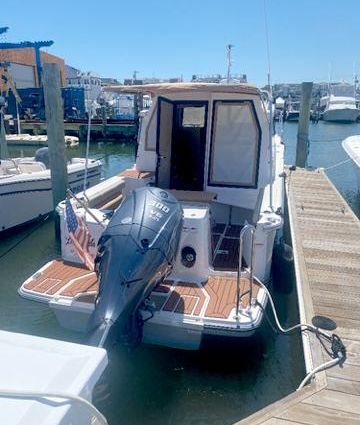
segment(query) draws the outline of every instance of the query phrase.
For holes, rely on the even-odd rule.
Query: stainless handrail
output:
[[[237,273],[237,288],[236,311],[236,317],[238,319],[241,296],[240,291],[240,285],[242,265],[243,247],[244,237],[247,231],[251,231],[251,245],[249,270],[250,280],[249,298],[250,304],[252,300],[253,288],[253,265],[254,243],[255,239],[254,236],[255,230],[256,230],[254,226],[250,224],[246,224],[241,230],[239,240],[239,263]]]
[[[96,217],[88,207],[85,202],[84,202],[71,191],[71,189],[67,189],[67,191],[68,195],[74,199],[75,199],[75,201],[79,203],[81,207],[83,207],[86,212],[99,224],[101,225],[104,230],[106,227],[106,225]]]

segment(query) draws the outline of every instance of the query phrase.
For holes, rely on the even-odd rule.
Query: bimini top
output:
[[[109,92],[134,93],[148,93],[155,96],[169,93],[186,92],[201,92],[236,93],[258,95],[260,94],[259,90],[254,86],[243,84],[228,84],[206,83],[189,83],[164,83],[158,84],[136,85],[121,85],[105,86],[104,90]]]

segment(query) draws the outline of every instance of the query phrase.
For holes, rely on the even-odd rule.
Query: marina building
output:
[[[35,48],[17,48],[15,49],[4,49],[0,50],[0,62],[5,62],[9,63],[8,69],[9,69],[13,78],[17,88],[30,88],[39,87],[38,72],[36,61]],[[66,81],[65,64],[64,59],[44,51],[40,51],[41,61],[47,63],[56,63],[60,65],[61,84],[64,88],[66,85]],[[2,72],[0,68],[0,76]]]

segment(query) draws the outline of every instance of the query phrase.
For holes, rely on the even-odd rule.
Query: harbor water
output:
[[[106,416],[110,425],[153,425],[158,424],[229,425],[295,390],[305,374],[299,335],[289,336],[276,335],[266,323],[260,333],[254,338],[234,341],[212,340],[206,341],[202,350],[190,352],[145,345],[133,349],[116,345],[109,349],[109,365],[97,386],[94,396],[94,403]],[[25,279],[48,261],[60,255],[60,247],[54,236],[53,221],[49,219],[27,226],[0,239],[0,266],[1,270],[0,301],[0,329],[25,333],[76,342],[86,342],[83,336],[60,328],[47,305],[24,300],[17,293],[17,289]],[[310,126],[309,166],[326,168],[328,175],[356,213],[360,216],[360,200],[354,172],[340,144],[345,137],[360,133],[360,125],[334,125],[321,122]],[[104,177],[108,177],[134,165],[135,146],[112,143],[92,143],[90,151],[91,158],[102,158]],[[275,300],[282,323],[286,326],[295,323],[298,319],[295,290],[290,281],[278,282],[291,277],[276,275],[274,285]],[[286,164],[293,164],[295,160],[297,123],[286,123],[284,130],[286,149]],[[30,156],[35,148],[10,148],[11,156]],[[69,156],[84,156],[85,146],[81,145],[77,148],[68,150]]]

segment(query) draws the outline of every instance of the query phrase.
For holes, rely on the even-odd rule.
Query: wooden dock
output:
[[[120,139],[125,140],[136,140],[138,130],[137,125],[134,121],[125,121],[117,122],[108,120],[105,124],[100,120],[92,120],[91,127],[91,135],[96,137]],[[64,121],[64,126],[65,134],[70,135],[76,135],[81,140],[86,140],[87,128],[87,120],[81,121]],[[46,134],[47,130],[47,125],[45,121],[25,120],[21,121],[21,131],[33,133],[35,135]]]
[[[309,171],[298,169],[288,173],[287,184],[288,206],[295,265],[300,314],[302,322],[310,323],[314,315],[326,316],[337,322],[337,328],[334,332],[340,336],[347,349],[347,359],[343,367],[336,366],[330,369],[318,373],[311,384],[268,406],[238,423],[238,425],[274,425],[297,424],[325,425],[360,424],[360,222],[333,185],[323,171]],[[307,332],[303,334],[304,357],[308,371],[330,359],[316,337]],[[278,379],[287,379],[283,376]]]

